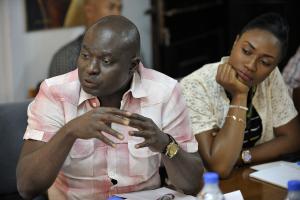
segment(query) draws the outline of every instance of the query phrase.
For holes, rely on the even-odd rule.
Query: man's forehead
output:
[[[102,5],[106,3],[106,4],[108,3],[112,4],[110,3],[121,5],[121,0],[84,0],[84,4],[88,4],[92,3],[98,5]]]
[[[107,31],[101,31],[101,35],[100,33],[87,33],[83,40],[82,45],[83,48],[92,52],[94,52],[100,54],[118,54],[118,52],[122,52],[124,50],[124,46],[126,46],[124,42],[122,42],[122,38],[111,32]]]
[[[120,37],[117,31],[112,28],[111,27],[98,25],[98,26],[93,27],[86,32],[84,39],[84,41],[89,40],[94,40],[94,42],[102,42],[100,43],[107,42],[105,43],[116,41],[121,42],[122,38],[123,37]]]

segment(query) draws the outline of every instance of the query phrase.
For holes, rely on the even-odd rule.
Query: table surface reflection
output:
[[[222,180],[220,182],[220,186],[223,193],[226,193],[238,190],[240,190],[245,200],[283,200],[287,194],[287,190],[283,188],[274,185],[249,177],[250,172],[251,173],[255,171],[249,168],[238,168],[233,171],[231,175],[228,179]]]

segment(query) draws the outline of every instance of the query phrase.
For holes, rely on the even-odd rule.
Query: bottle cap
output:
[[[288,190],[291,191],[300,191],[300,180],[292,180],[288,181]]]
[[[113,195],[114,196],[110,196],[107,200],[121,200],[125,199],[125,198]]]
[[[219,177],[219,175],[217,173],[213,172],[207,172],[203,174],[203,178],[205,183],[218,183]]]

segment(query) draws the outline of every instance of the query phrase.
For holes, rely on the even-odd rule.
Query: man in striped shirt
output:
[[[47,190],[49,199],[104,199],[113,194],[156,188],[160,186],[160,179],[158,171],[161,161],[165,167],[171,182],[178,189],[189,194],[196,194],[201,186],[200,182],[203,169],[200,158],[197,152],[197,143],[191,131],[187,108],[177,81],[153,70],[144,68],[140,61],[139,55],[140,49],[140,37],[136,26],[123,16],[109,16],[103,18],[88,29],[84,37],[82,46],[77,63],[78,69],[66,74],[45,80],[41,85],[40,92],[28,108],[28,126],[24,136],[25,141],[20,157],[17,169],[17,179],[19,192],[25,198],[31,198]]]

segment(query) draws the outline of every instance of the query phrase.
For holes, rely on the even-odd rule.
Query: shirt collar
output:
[[[85,101],[91,99],[95,99],[98,98],[94,96],[85,92],[82,88],[81,86],[80,88],[80,93],[79,97],[78,106]]]
[[[147,96],[147,94],[142,75],[143,75],[143,73],[144,67],[142,63],[140,63],[137,71],[135,71],[132,82],[130,90],[134,98],[141,98]]]
[[[125,92],[123,97],[131,92],[132,96],[135,98],[141,98],[147,96],[146,88],[145,87],[145,83],[141,80],[143,80],[142,74],[143,74],[144,67],[142,63],[140,62],[138,69],[134,74],[133,77],[130,89],[126,92]],[[81,87],[80,90],[80,92],[78,104],[79,105],[85,101],[91,99],[97,99],[97,97],[87,93]]]

